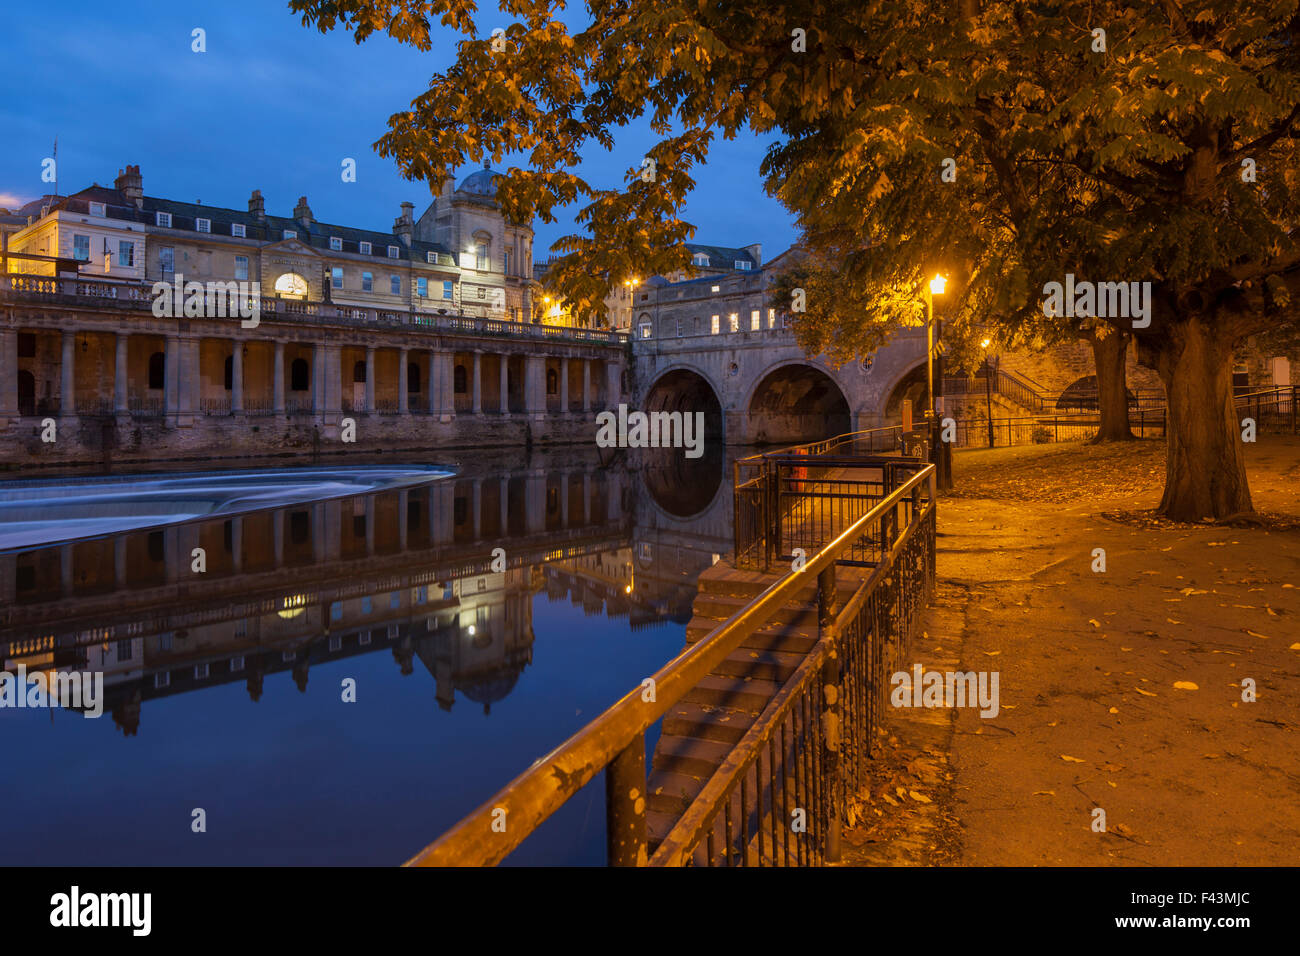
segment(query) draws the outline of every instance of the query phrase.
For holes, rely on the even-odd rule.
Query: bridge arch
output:
[[[881,422],[897,419],[901,416],[901,402],[910,397],[913,401],[914,414],[919,418],[924,408],[928,406],[928,382],[927,361],[923,360],[907,365],[896,373],[881,389],[881,401],[878,411]]]
[[[748,421],[748,439],[754,443],[790,444],[802,441],[815,440],[852,431],[853,417],[847,390],[831,369],[820,362],[803,358],[780,360],[772,363],[757,375],[737,411]]]

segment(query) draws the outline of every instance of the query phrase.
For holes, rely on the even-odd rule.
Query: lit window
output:
[[[399,258],[399,247],[394,245],[389,245],[387,248],[387,256],[390,258]]]
[[[133,267],[134,263],[134,243],[124,240],[119,242],[119,247],[117,263],[120,266],[129,267]]]
[[[431,264],[436,264],[437,260],[437,253],[430,251],[426,253],[426,261]]]
[[[373,291],[373,280],[372,273],[368,272],[362,272],[362,291],[367,292]]]
[[[489,261],[488,248],[487,244],[480,243],[476,247],[475,253],[476,257],[476,269],[480,271],[486,271],[489,267]]]
[[[172,224],[172,218],[170,213],[162,212],[161,211],[156,213],[156,226],[170,228]]]
[[[775,328],[775,308],[769,308],[768,313],[768,328],[771,329]]]
[[[87,235],[74,235],[73,252],[73,258],[79,261],[89,261],[90,255],[90,237]]]
[[[174,272],[175,264],[174,247],[160,247],[159,252],[159,259],[160,267],[162,272]]]
[[[646,339],[650,338],[652,333],[652,327],[650,323],[642,323],[640,327],[641,333],[641,338]]]
[[[282,231],[282,239],[294,239],[298,236],[296,230],[291,230],[287,229]]]
[[[716,293],[720,291],[720,287],[717,285],[713,285],[710,290],[714,293]]]
[[[720,334],[720,315],[711,315],[711,334]]]
[[[247,280],[249,276],[249,258],[246,256],[235,256],[235,278],[238,280]]]
[[[244,224],[234,223],[231,226],[231,235],[234,237],[246,237],[246,229]]]
[[[333,288],[338,289],[343,289],[343,271],[341,267],[334,267],[331,269],[332,283]]]
[[[428,293],[428,279],[424,277],[417,277],[417,295],[421,297],[427,297]]]
[[[729,332],[737,332],[739,329],[739,321],[738,314],[734,313],[729,315]]]
[[[394,295],[401,295],[401,277],[393,274],[390,278],[390,292]]]
[[[211,233],[211,220],[206,218],[196,218],[196,231],[203,233]]]
[[[98,202],[89,202],[89,214],[95,216],[100,216],[102,217],[106,215],[106,208],[104,203]]]
[[[453,299],[453,282],[449,280],[444,280],[443,285],[443,293],[442,295],[443,299],[449,301]]]
[[[758,331],[761,327],[761,311],[756,309],[751,311],[751,331]]]

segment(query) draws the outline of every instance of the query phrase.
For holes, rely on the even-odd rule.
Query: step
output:
[[[704,787],[706,781],[695,777],[671,772],[652,771],[647,782],[647,811],[654,811],[678,819],[684,812],[690,801],[694,799]]]
[[[663,718],[662,733],[666,735],[691,736],[717,741],[730,745],[737,743],[756,720],[756,715],[743,710],[735,710],[681,700]]]
[[[710,778],[732,750],[732,744],[689,736],[672,735],[665,732],[660,737],[653,756],[652,769],[656,771],[680,774],[706,780]]]
[[[717,595],[698,595],[693,604],[693,611],[696,616],[714,619],[720,623],[745,610],[752,603],[749,599]],[[792,603],[775,609],[765,623],[783,623],[816,627],[817,622],[817,608],[815,604],[807,603]]]
[[[756,649],[806,654],[817,642],[817,627],[802,626],[798,627],[784,624],[773,624],[757,630],[745,638],[741,646]],[[687,626],[686,639],[688,644],[696,643],[717,628],[719,622],[707,618],[693,617]]]
[[[746,680],[738,678],[711,674],[703,679],[684,697],[686,701],[719,706],[760,714],[767,704],[779,690],[781,685],[770,680],[756,679]]]
[[[783,685],[794,673],[803,659],[802,654],[784,653],[776,650],[742,647],[730,655],[714,670],[714,674],[746,678],[761,678]]]

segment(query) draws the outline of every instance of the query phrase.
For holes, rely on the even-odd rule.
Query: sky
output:
[[[8,58],[26,65],[0,73],[0,126],[5,132],[0,158],[0,207],[12,207],[51,190],[41,179],[42,163],[58,141],[59,192],[69,194],[97,182],[108,187],[125,164],[140,165],[146,195],[245,210],[252,189],[262,189],[268,213],[290,216],[298,196],[306,195],[317,221],[389,231],[403,201],[414,202],[417,217],[429,203],[428,186],[402,178],[394,161],[378,157],[372,146],[386,131],[388,117],[427,89],[430,76],[453,62],[458,34],[439,25],[433,50],[425,54],[378,35],[359,46],[343,30],[324,35],[303,25],[281,0],[229,0],[180,4],[141,0],[110,4],[65,0],[55,4],[16,4],[6,9],[4,45]],[[733,141],[715,138],[708,165],[700,168],[683,216],[698,227],[694,242],[735,247],[761,241],[765,260],[772,258],[795,241],[794,219],[763,191],[758,169],[769,142],[744,131]],[[654,136],[645,124],[617,132],[612,153],[592,143],[580,172],[599,188],[619,188],[625,170],[637,166]],[[535,221],[537,260],[560,236],[576,231],[573,205],[553,225]],[[489,3],[478,21],[484,33],[509,21]],[[340,164],[349,157],[357,161],[357,182],[343,183]],[[206,30],[206,53],[191,51],[193,29]]]

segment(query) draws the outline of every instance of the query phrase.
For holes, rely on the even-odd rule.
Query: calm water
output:
[[[45,865],[394,864],[405,860],[681,650],[698,573],[730,546],[730,471],[720,459],[582,459],[570,452],[500,467],[443,461],[402,461],[401,465],[457,467],[455,476],[394,489],[209,517],[0,554],[0,648],[6,670],[87,669],[104,673],[104,715],[96,720],[62,709],[0,708],[0,740],[9,770],[0,779],[0,863]],[[598,778],[511,856],[509,863],[604,863],[603,779]],[[87,516],[87,528],[124,517],[119,501]],[[194,809],[206,811],[206,833],[191,832]],[[355,682],[355,703],[342,700],[347,682]],[[195,571],[194,549],[202,549],[205,571]]]

